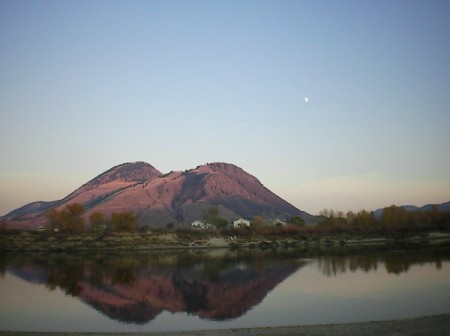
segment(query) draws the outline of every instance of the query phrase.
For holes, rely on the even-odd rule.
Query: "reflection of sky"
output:
[[[84,328],[90,329],[92,325],[97,324],[101,325],[102,320],[108,320],[100,314],[77,299],[72,297],[66,296],[61,290],[57,289],[50,291],[43,285],[29,283],[6,273],[5,277],[0,280],[0,296],[2,303],[0,306],[0,325],[2,330],[58,331],[80,331]],[[79,326],[75,329],[76,326],[75,322]]]
[[[63,331],[152,331],[230,328],[260,326],[319,324],[404,318],[446,313],[450,313],[450,262],[443,262],[440,270],[434,264],[414,265],[408,271],[397,275],[388,273],[385,268],[379,265],[376,271],[365,272],[361,270],[353,272],[349,271],[329,277],[323,274],[318,260],[313,260],[280,284],[267,295],[261,303],[237,319],[223,322],[207,321],[190,314],[164,312],[144,326],[124,324],[111,320],[76,298],[66,296],[58,289],[51,292],[43,285],[29,283],[6,273],[5,277],[0,279],[0,296],[2,303],[0,307],[0,325],[2,330]]]
[[[282,316],[282,325],[299,324],[332,323],[391,319],[423,316],[450,312],[450,263],[444,263],[440,271],[433,265],[414,266],[407,272],[399,275],[388,274],[382,266],[375,272],[368,272],[360,271],[342,273],[332,277],[323,276],[315,262],[298,271],[279,286],[267,300],[272,300],[265,304]]]

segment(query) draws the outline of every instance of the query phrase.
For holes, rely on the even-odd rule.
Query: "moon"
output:
[[[304,97],[304,102],[307,103],[309,102],[309,97],[307,96]]]

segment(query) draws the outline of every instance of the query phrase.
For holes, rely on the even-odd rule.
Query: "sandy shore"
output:
[[[256,328],[200,331],[172,332],[118,333],[42,333],[4,332],[0,331],[0,336],[14,336],[18,335],[39,336],[47,335],[54,336],[161,336],[248,336],[265,335],[292,336],[296,335],[315,336],[321,335],[324,336],[364,335],[368,336],[383,335],[393,336],[442,335],[450,335],[450,314],[411,319],[387,321],[341,324],[320,325],[267,328]]]

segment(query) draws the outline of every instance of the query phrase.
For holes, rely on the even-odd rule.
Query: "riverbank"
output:
[[[177,332],[154,332],[132,333],[70,333],[58,332],[54,333],[44,332],[14,332],[0,331],[0,336],[16,336],[20,335],[35,336],[42,336],[46,335],[55,336],[155,336],[232,336],[252,336],[261,335],[291,336],[298,335],[311,336],[315,335],[332,336],[343,336],[354,335],[377,336],[379,335],[394,336],[443,335],[450,335],[450,314],[441,315],[409,319],[386,321],[377,321],[357,323],[302,326],[276,327],[262,328],[252,328],[221,330],[189,331]]]
[[[259,236],[255,235],[225,236],[216,233],[200,232],[168,232],[146,233],[113,233],[105,235],[87,234],[75,234],[69,235],[45,232],[23,231],[19,232],[1,233],[0,238],[0,250],[15,252],[33,251],[42,252],[46,251],[55,252],[90,251],[120,251],[174,249],[230,248],[260,248],[264,249],[283,248],[327,248],[331,246],[381,245],[396,243],[410,243],[427,244],[450,240],[450,232],[432,232],[395,234],[389,235],[350,235],[346,234],[289,236],[285,235],[275,236]]]

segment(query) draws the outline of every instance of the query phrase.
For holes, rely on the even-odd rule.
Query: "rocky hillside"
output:
[[[76,202],[81,204],[87,209],[86,218],[94,211],[101,211],[107,216],[114,212],[132,211],[138,215],[139,224],[157,227],[163,227],[171,223],[178,226],[187,225],[193,221],[201,218],[203,212],[214,206],[218,208],[221,216],[229,220],[240,218],[251,219],[255,216],[262,216],[268,219],[287,219],[293,216],[300,216],[308,223],[313,223],[316,218],[296,208],[263,186],[259,180],[233,164],[221,163],[212,163],[182,172],[173,172],[163,175],[151,165],[141,162],[137,162],[116,166],[88,182],[61,200],[50,203],[48,207],[38,208],[35,212],[33,207],[27,206],[28,212],[22,211],[15,217],[13,212],[2,218],[14,225],[31,226],[42,225],[45,220],[45,212],[54,207],[60,208],[68,204]]]

